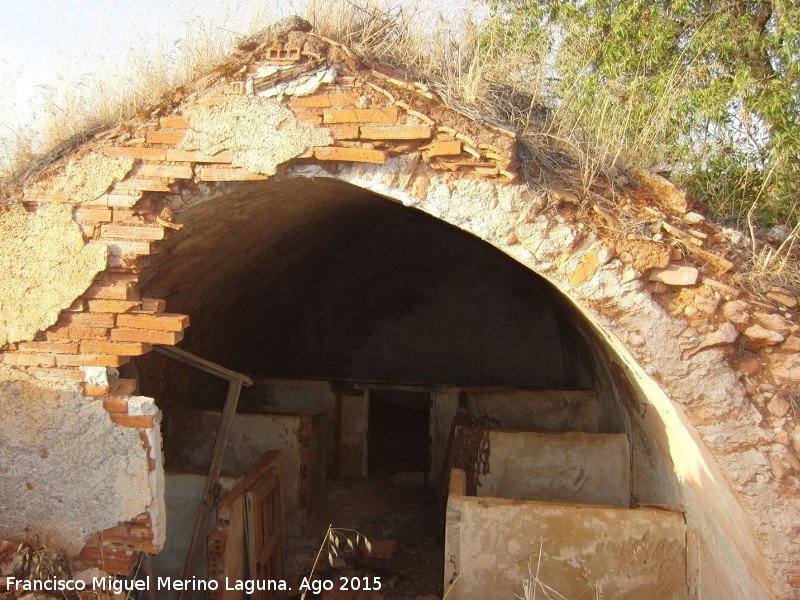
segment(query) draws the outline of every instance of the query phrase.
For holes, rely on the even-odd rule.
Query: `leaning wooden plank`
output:
[[[250,386],[254,383],[251,378],[243,374],[228,369],[210,361],[201,358],[189,352],[177,347],[164,346],[156,345],[153,350],[177,361],[218,377],[231,381],[235,380],[240,381],[246,386]]]

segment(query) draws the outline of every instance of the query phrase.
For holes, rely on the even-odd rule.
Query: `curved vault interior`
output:
[[[579,312],[543,278],[477,238],[415,209],[334,179],[275,178],[268,181],[223,184],[202,201],[192,200],[176,217],[185,227],[170,238],[142,279],[142,295],[166,299],[169,310],[191,315],[191,325],[179,346],[212,361],[259,378],[285,378],[542,389],[595,389],[600,405],[600,432],[628,432],[632,453],[632,492],[638,502],[681,502],[671,467],[656,448],[657,442],[641,434],[631,412],[638,410],[625,368]],[[161,408],[222,408],[226,384],[151,352],[136,361],[142,393],[155,397]],[[246,411],[260,405],[258,386],[244,389],[240,406]]]
[[[566,298],[546,280],[482,240],[422,212],[332,178],[274,178],[266,182],[222,184],[205,196],[191,197],[176,219],[185,226],[171,237],[141,280],[142,296],[166,299],[169,310],[190,315],[191,325],[179,346],[200,356],[254,377],[255,385],[242,391],[240,413],[323,414],[326,475],[372,475],[372,467],[364,468],[367,452],[353,458],[346,443],[348,411],[340,406],[341,399],[309,402],[307,396],[275,400],[275,380],[322,384],[311,391],[330,397],[331,390],[357,389],[360,384],[384,389],[444,390],[430,393],[430,438],[423,433],[430,476],[438,477],[446,459],[451,422],[463,390],[591,390],[596,401],[596,428],[576,430],[627,434],[629,444],[624,507],[638,502],[680,504],[681,492],[664,446],[642,432],[635,413],[642,410],[623,366],[614,352]],[[165,465],[178,471],[208,468],[196,460],[194,448],[207,447],[214,427],[194,409],[222,409],[227,384],[152,352],[135,360],[141,393],[154,397],[165,413]],[[287,497],[288,510],[299,518],[286,517],[289,535],[314,531],[315,501]],[[405,453],[412,425],[389,420],[388,436],[401,430]],[[162,565],[173,555],[169,528]],[[324,494],[310,477],[309,494]],[[232,465],[239,458],[236,451],[225,455]],[[525,403],[522,396],[508,396],[514,402]],[[288,482],[289,496],[297,484]],[[257,428],[247,435],[261,436]],[[167,482],[168,524],[170,501]]]

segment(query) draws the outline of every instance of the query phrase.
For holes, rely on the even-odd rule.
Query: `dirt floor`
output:
[[[363,543],[354,552],[343,539],[340,545],[344,550],[331,567],[326,550],[320,559],[315,578],[332,581],[334,589],[319,596],[309,594],[306,598],[376,600],[383,598],[440,598],[442,594],[444,520],[434,487],[427,486],[400,487],[387,480],[365,479],[340,479],[327,482],[325,522],[333,525],[334,529],[356,542],[356,531],[370,541],[372,548],[368,553]],[[321,536],[313,540],[309,539],[287,553],[287,575],[292,579],[298,575],[307,575],[321,542]],[[339,589],[343,578],[358,578],[363,587],[365,581],[372,587],[375,577],[379,578],[381,591],[362,591],[346,593]]]

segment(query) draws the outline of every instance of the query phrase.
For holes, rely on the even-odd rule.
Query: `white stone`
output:
[[[683,286],[694,285],[697,281],[699,276],[699,272],[696,268],[688,266],[670,265],[663,269],[653,269],[650,273],[648,279],[651,281],[661,282],[668,285],[679,286]]]

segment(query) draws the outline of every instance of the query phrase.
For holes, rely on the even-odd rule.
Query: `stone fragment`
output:
[[[741,332],[746,327],[750,320],[750,315],[748,311],[750,308],[750,304],[741,300],[735,300],[724,303],[722,307],[722,313],[727,320],[737,326]]]
[[[792,434],[792,447],[796,452],[800,452],[800,424],[796,424],[793,429]]]
[[[756,324],[747,328],[744,332],[746,339],[746,346],[750,349],[755,350],[775,345],[784,341],[784,337],[779,333],[769,330],[758,324]]]
[[[687,209],[687,205],[686,194],[674,186],[671,182],[664,178],[639,167],[636,167],[631,170],[631,175],[634,183],[640,188],[653,194],[660,203],[675,212],[683,215]]]
[[[795,327],[792,322],[777,314],[771,313],[757,312],[753,315],[757,321],[766,328],[776,332],[785,337],[791,333]]]
[[[699,346],[684,353],[684,360],[693,356],[701,351],[709,348],[734,342],[737,338],[739,334],[733,324],[726,322],[718,329],[706,336]]]
[[[622,259],[629,263],[635,269],[642,272],[654,268],[664,268],[669,264],[670,254],[670,250],[666,245],[642,239],[629,239],[621,241],[617,244],[617,250],[620,254]]]
[[[788,308],[795,308],[799,305],[796,299],[790,295],[779,292],[768,292],[766,295],[768,299],[772,300]]]
[[[690,224],[697,224],[701,223],[705,221],[705,217],[698,213],[690,211],[686,213],[683,217],[684,221]]]
[[[771,413],[777,417],[781,418],[785,416],[788,412],[790,407],[789,403],[779,395],[775,395],[767,404],[767,408]]]
[[[698,269],[688,266],[670,265],[663,269],[655,269],[651,271],[648,277],[650,281],[654,281],[661,282],[667,285],[678,286],[682,286],[693,285],[697,282],[699,275]]]
[[[781,347],[781,350],[789,352],[800,352],[800,337],[793,335],[789,335],[786,339]]]
[[[778,383],[785,385],[794,385],[800,382],[800,353],[795,352],[789,353],[776,352],[768,356],[768,361],[770,372]]]

